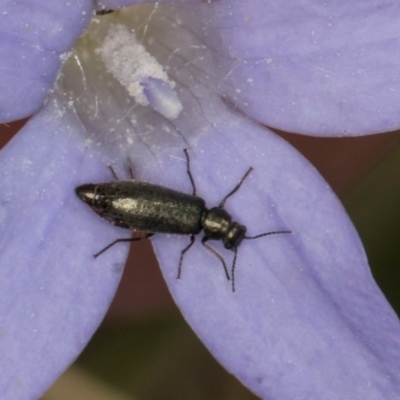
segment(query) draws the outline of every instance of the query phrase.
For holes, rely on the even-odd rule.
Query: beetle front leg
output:
[[[227,279],[230,280],[230,278],[228,270],[225,262],[222,256],[216,251],[212,248],[206,244],[205,244],[209,239],[208,237],[204,236],[202,240],[202,242],[203,246],[218,258],[221,262],[223,266]]]

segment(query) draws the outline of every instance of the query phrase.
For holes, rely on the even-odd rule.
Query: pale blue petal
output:
[[[58,107],[49,106],[31,120],[15,138],[1,151],[0,160],[2,178],[0,185],[0,223],[2,235],[0,241],[0,332],[0,351],[2,358],[0,365],[0,397],[6,399],[37,399],[61,373],[80,353],[101,321],[112,299],[122,274],[128,247],[121,244],[114,252],[95,260],[93,254],[112,241],[119,231],[95,216],[89,209],[85,208],[75,194],[74,187],[89,180],[102,180],[111,175],[101,158],[87,150],[79,135],[82,128],[70,112],[61,113]]]
[[[353,1],[342,0],[327,2],[323,0],[293,0],[283,3],[278,0],[254,0],[247,2],[236,0],[224,0],[203,7],[204,32],[215,51],[230,67],[225,81],[227,88],[223,92],[234,106],[270,127],[293,132],[323,136],[348,136],[396,130],[400,125],[400,70],[397,65],[400,58],[400,32],[398,23],[400,16],[400,4],[396,1],[357,0]]]
[[[188,238],[164,238],[160,235],[153,239],[163,272],[173,295],[188,322],[218,360],[256,394],[265,399],[397,399],[400,395],[400,327],[398,319],[372,278],[360,240],[344,210],[331,190],[311,166],[282,140],[270,133],[232,115],[211,134],[202,136],[191,151],[192,171],[199,195],[205,198],[209,207],[217,204],[235,185],[250,165],[254,170],[241,189],[227,201],[226,208],[236,220],[247,226],[249,236],[273,230],[291,229],[292,234],[276,235],[243,242],[239,249],[236,272],[236,290],[234,294],[219,260],[201,246],[200,237],[184,259],[182,278],[177,280],[177,268],[180,252],[189,242]],[[159,179],[175,187],[175,177],[186,179],[185,191],[190,193],[190,183],[186,174],[185,163],[179,152],[164,157],[165,170]],[[229,266],[234,255],[217,243],[207,242],[224,257]]]
[[[1,61],[0,72],[0,122],[8,122],[28,116],[40,108],[52,87],[63,60],[63,53],[67,52],[89,23],[92,13],[92,2],[88,0],[73,0],[66,2],[39,0],[2,0],[0,7],[0,57]]]

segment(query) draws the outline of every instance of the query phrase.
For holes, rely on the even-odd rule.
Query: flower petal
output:
[[[78,199],[73,188],[84,182],[112,179],[105,163],[99,156],[90,152],[79,138],[78,133],[82,129],[71,113],[66,111],[62,114],[57,106],[49,105],[32,119],[1,153],[0,158],[2,177],[0,184],[0,209],[2,233],[0,243],[0,310],[1,320],[0,351],[2,355],[0,366],[0,397],[9,399],[38,398],[54,380],[79,354],[101,321],[112,299],[121,276],[127,253],[127,245],[117,246],[113,252],[94,259],[93,254],[115,239],[121,231],[100,219]]]
[[[0,6],[0,57],[2,65],[0,73],[0,122],[6,122],[23,118],[35,112],[42,104],[53,85],[62,61],[62,54],[69,50],[74,42],[87,26],[91,18],[93,6],[91,0],[73,0],[66,2],[51,2],[40,0],[25,0],[16,2],[11,0],[3,0]]]
[[[218,360],[232,373],[261,398],[276,399],[366,398],[371,399],[394,399],[400,395],[400,377],[397,371],[400,360],[400,328],[399,321],[372,278],[363,249],[357,234],[338,200],[313,167],[281,139],[247,121],[231,115],[212,135],[203,134],[190,152],[192,171],[199,195],[205,198],[209,207],[216,205],[238,182],[250,165],[254,170],[237,193],[228,199],[226,208],[236,220],[247,225],[248,235],[256,235],[262,232],[291,229],[291,234],[270,236],[243,242],[239,248],[236,269],[236,289],[234,293],[218,259],[197,242],[184,256],[181,280],[176,279],[180,253],[189,243],[188,237],[174,238],[157,235],[152,239],[165,277],[173,295],[188,322]],[[191,190],[183,154],[179,152],[164,157],[165,170],[159,178],[174,188],[175,177],[187,179],[185,193]],[[217,242],[210,244],[230,265],[233,255]]]
[[[198,0],[160,0],[151,2],[147,0],[95,0],[98,4],[96,8],[100,10],[102,9],[113,10],[122,8],[136,5],[145,3],[146,4],[155,3],[156,6],[159,3],[185,3],[198,2]]]
[[[249,3],[238,0],[202,4],[200,16],[204,21],[204,34],[214,32],[213,36],[209,34],[209,42],[213,44],[215,52],[230,66],[224,93],[236,107],[270,127],[288,131],[321,136],[346,136],[382,132],[398,129],[400,125],[400,70],[397,65],[400,55],[400,32],[398,28],[400,13],[400,3],[391,0],[379,1],[351,1],[342,0],[331,2],[309,0],[293,1],[289,4],[274,0],[254,0]]]
[[[158,234],[154,239],[166,278],[186,317],[202,339],[224,366],[261,397],[285,399],[300,398],[325,398],[336,392],[339,398],[378,398],[399,396],[399,378],[395,373],[399,358],[399,323],[371,277],[359,239],[341,206],[326,184],[309,164],[283,141],[246,119],[235,114],[219,100],[220,85],[215,84],[223,71],[207,46],[202,45],[199,24],[187,24],[187,20],[177,17],[171,7],[168,14],[152,12],[158,10],[147,8],[150,13],[145,26],[143,43],[162,50],[154,53],[161,65],[169,65],[168,73],[177,84],[177,93],[183,109],[178,118],[169,121],[153,107],[143,108],[125,99],[126,88],[115,85],[98,62],[98,75],[83,72],[80,83],[65,74],[60,93],[83,93],[73,104],[95,148],[102,142],[122,165],[130,155],[138,178],[190,193],[192,189],[187,175],[183,148],[188,146],[198,193],[206,199],[209,206],[218,204],[240,179],[250,165],[255,168],[238,193],[227,201],[227,209],[235,219],[247,225],[249,236],[268,231],[291,229],[291,235],[277,235],[246,241],[240,246],[236,269],[236,293],[227,280],[220,261],[198,244],[185,255],[181,280],[175,280],[181,251],[189,244],[187,236],[170,238]],[[233,255],[216,242],[215,247],[226,259]],[[188,41],[188,35],[177,35],[190,26],[195,41]],[[151,24],[165,21],[151,33]],[[94,60],[82,50],[80,58]],[[113,257],[114,247],[106,256]]]

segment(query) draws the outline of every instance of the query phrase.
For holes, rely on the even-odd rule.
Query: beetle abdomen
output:
[[[139,231],[184,234],[198,234],[202,228],[201,221],[205,208],[205,203],[203,199],[167,188],[145,182],[135,181],[118,181],[102,184],[92,185],[91,206],[96,212],[108,221],[123,227]]]

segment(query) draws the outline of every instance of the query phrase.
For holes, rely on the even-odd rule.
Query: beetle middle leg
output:
[[[113,165],[108,165],[108,167],[112,174],[115,180],[118,181],[119,179],[115,171],[112,166]]]
[[[190,241],[189,245],[182,250],[179,262],[178,270],[177,279],[180,279],[181,275],[183,258],[185,253],[189,250],[194,243],[195,241],[195,235],[190,235]]]
[[[150,237],[154,235],[154,233],[147,233],[146,235],[142,237],[128,238],[121,238],[117,239],[108,245],[107,246],[97,253],[92,256],[95,258],[96,258],[102,254],[116,244],[122,242],[130,242],[137,241],[150,238]]]
[[[129,162],[128,168],[130,179],[134,180],[134,175],[133,170],[132,163],[129,157],[128,160],[128,164]],[[115,171],[112,165],[108,165],[108,167],[112,174],[115,180],[118,181],[120,180]]]
[[[232,191],[227,194],[223,199],[219,205],[220,208],[224,208],[226,200],[231,196],[237,191],[239,190],[244,181],[253,170],[253,169],[251,166],[244,175],[239,182]]]

